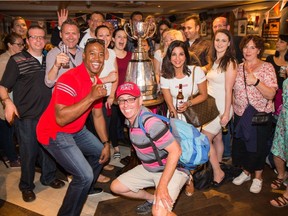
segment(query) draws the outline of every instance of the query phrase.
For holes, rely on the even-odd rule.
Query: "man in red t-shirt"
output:
[[[83,63],[77,67],[70,70],[62,75],[58,80],[55,86],[50,103],[41,117],[37,126],[37,138],[42,145],[47,149],[56,160],[66,171],[72,175],[72,180],[69,186],[62,204],[57,215],[80,215],[84,204],[88,194],[93,195],[101,193],[102,189],[94,188],[94,184],[99,175],[104,163],[109,159],[110,153],[110,143],[108,139],[105,123],[102,111],[102,99],[107,93],[98,76],[103,67],[105,55],[104,50],[104,41],[97,39],[91,39],[86,44],[83,55]],[[93,115],[94,125],[101,142],[90,132],[85,128],[85,122],[88,115],[91,110]]]

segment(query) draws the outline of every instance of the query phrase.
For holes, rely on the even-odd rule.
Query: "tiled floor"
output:
[[[59,189],[53,189],[50,187],[44,186],[39,182],[40,174],[36,173],[35,179],[34,184],[35,182],[36,187],[34,191],[36,195],[36,200],[30,203],[24,202],[22,199],[22,195],[18,188],[19,181],[20,177],[20,168],[10,169],[12,168],[6,168],[0,160],[0,199],[2,199],[22,207],[43,215],[48,216],[53,216],[57,215],[58,210],[61,204],[67,189],[68,183],[63,188]],[[101,201],[115,198],[115,196],[105,192],[100,195],[89,197],[88,198],[84,206],[81,216],[91,216],[95,213],[98,203]],[[128,147],[120,146],[121,156],[123,158],[129,155],[130,151]],[[111,159],[110,164],[121,167],[123,165],[118,161]]]

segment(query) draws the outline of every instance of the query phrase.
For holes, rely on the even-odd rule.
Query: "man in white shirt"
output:
[[[96,38],[95,35],[95,31],[97,27],[104,24],[105,20],[105,15],[102,13],[98,11],[94,11],[96,12],[92,12],[92,13],[89,20],[88,21],[89,28],[83,32],[85,33],[84,37],[81,40],[79,44],[80,47],[83,48],[84,48],[86,41],[90,38]]]

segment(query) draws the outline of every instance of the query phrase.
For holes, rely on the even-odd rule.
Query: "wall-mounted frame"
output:
[[[246,36],[247,28],[247,20],[239,20],[238,23],[238,36]]]
[[[200,35],[203,36],[207,36],[207,25],[205,21],[201,23]]]
[[[271,34],[275,33],[273,34],[278,34],[280,25],[280,22],[273,22],[269,23],[269,30],[267,31],[272,32],[274,32]]]
[[[280,21],[278,20],[269,20],[268,24],[264,24],[263,27],[263,34],[262,36],[266,38],[272,38],[277,39],[279,34],[280,26]]]

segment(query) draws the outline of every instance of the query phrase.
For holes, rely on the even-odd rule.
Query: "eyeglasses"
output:
[[[133,104],[136,100],[138,97],[130,97],[132,98],[122,99],[118,99],[118,101],[117,101],[119,105],[124,105],[126,101],[128,104]]]
[[[98,43],[102,45],[104,48],[105,46],[105,41],[101,39],[91,38],[89,38],[86,43],[85,46],[89,44],[90,43]]]
[[[44,40],[45,38],[45,36],[29,36],[29,38],[32,38],[34,40],[39,40],[37,39],[41,40]]]
[[[20,48],[24,47],[24,44],[22,43],[13,43],[11,44],[15,44]]]
[[[99,23],[103,23],[105,21],[103,20],[93,20],[91,19],[92,22]]]
[[[212,27],[214,28],[212,29],[221,29],[227,26],[228,25],[217,25]]]

